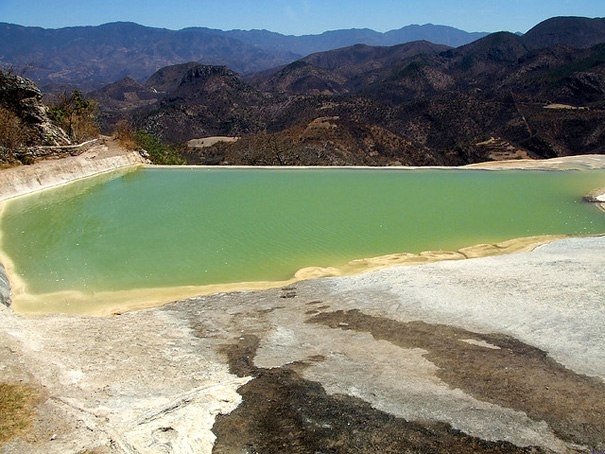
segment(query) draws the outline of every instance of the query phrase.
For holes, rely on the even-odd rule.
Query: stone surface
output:
[[[145,161],[138,152],[125,150],[109,137],[104,137],[94,143],[84,152],[76,156],[62,159],[42,161],[29,165],[5,169],[0,172],[0,202],[15,197],[37,191],[65,184],[80,179],[115,170],[131,167],[145,163]]]
[[[0,447],[0,453],[58,453],[275,452],[542,452],[571,453],[605,449],[605,357],[603,352],[605,237],[560,240],[527,252],[457,261],[394,267],[353,276],[307,280],[288,287],[254,292],[235,292],[187,299],[157,308],[104,317],[47,315],[25,317],[0,306],[0,369],[4,382],[18,382],[44,391],[46,397],[35,407],[35,417],[27,432]]]
[[[5,270],[4,266],[0,263],[0,305],[10,306],[11,302],[11,290],[10,283]]]
[[[58,127],[52,124],[48,117],[48,109],[42,102],[42,94],[39,88],[29,79],[4,71],[0,71],[0,105],[15,113],[24,123],[35,130],[40,138],[40,144],[58,146],[65,145],[69,145],[70,141],[66,134]]]

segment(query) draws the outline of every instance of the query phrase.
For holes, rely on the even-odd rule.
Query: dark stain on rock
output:
[[[357,310],[340,311],[319,314],[308,321],[338,328],[370,333],[375,339],[388,341],[403,348],[420,348],[427,351],[425,357],[440,368],[437,375],[452,387],[460,389],[478,399],[525,412],[532,419],[547,422],[555,434],[563,440],[605,451],[605,384],[600,380],[575,373],[553,360],[543,351],[508,336],[497,334],[481,334],[446,325],[429,324],[421,321],[403,322],[367,315]],[[470,340],[480,343],[486,342],[494,347],[477,345],[466,341]]]
[[[303,379],[299,373],[305,366],[304,361],[285,367],[266,369],[254,367],[254,357],[260,340],[254,335],[245,335],[223,349],[228,358],[231,372],[239,376],[250,376],[255,377],[238,390],[244,401],[230,414],[217,416],[213,431],[217,437],[213,452],[218,454],[231,453],[284,453],[297,454],[378,453],[382,454],[421,453],[538,453],[543,451],[538,448],[519,448],[507,442],[491,442],[467,435],[444,423],[426,423],[410,422],[372,408],[369,403],[354,397],[343,395],[328,395],[319,383]],[[310,360],[319,361],[324,358],[318,356]]]
[[[321,313],[321,311],[319,310],[313,309],[315,310],[309,310],[305,312],[305,315],[317,315]]]
[[[325,310],[330,308],[330,306],[325,304],[321,301],[317,300],[313,300],[315,301],[308,302],[305,304],[309,306],[313,306],[313,307],[304,313],[307,315],[316,315],[320,313],[320,311]]]
[[[280,298],[293,298],[297,296],[296,289],[296,287],[292,286],[282,287]]]
[[[260,314],[268,314],[273,312],[279,309],[283,309],[286,307],[282,306],[278,306],[274,307],[265,309],[259,309],[256,311]]]
[[[242,335],[237,342],[224,348],[223,352],[227,355],[230,372],[240,377],[253,376],[260,370],[254,366],[254,358],[260,342],[258,337],[254,335]]]

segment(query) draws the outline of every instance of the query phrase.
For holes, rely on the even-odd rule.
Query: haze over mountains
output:
[[[103,129],[109,133],[121,119],[169,143],[181,144],[193,138],[224,135],[242,137],[238,142],[218,144],[210,148],[185,150],[184,155],[189,163],[268,165],[458,165],[489,160],[524,158],[546,158],[576,154],[605,153],[605,19],[563,17],[546,20],[522,35],[506,32],[493,33],[457,47],[422,40],[389,46],[358,44],[313,53],[284,64],[302,48],[275,46],[273,54],[260,47],[260,40],[274,37],[270,32],[220,32],[202,30],[207,38],[199,38],[205,49],[230,50],[220,54],[263,69],[239,72],[227,65],[209,65],[196,59],[162,67],[146,79],[131,76],[132,67],[151,71],[149,56],[178,58],[181,47],[153,39],[156,33],[163,36],[164,30],[143,28],[150,36],[137,35],[141,28],[132,24],[110,24],[102,27],[125,27],[136,34],[101,38],[102,44],[81,44],[99,57],[82,60],[79,70],[66,69],[52,80],[78,81],[88,67],[97,65],[96,73],[108,78],[109,70],[128,75],[89,93],[101,106]],[[234,35],[256,36],[253,51]],[[336,34],[342,37],[351,32],[374,36],[372,32],[356,30]],[[179,38],[190,52],[194,41]],[[295,37],[281,37],[283,43]],[[144,49],[137,59],[134,52]],[[228,46],[235,40],[239,47]]]
[[[192,61],[213,65],[224,65],[241,74],[249,74],[292,62],[312,53],[358,44],[388,46],[418,40],[425,40],[454,47],[468,43],[485,35],[485,33],[470,33],[450,27],[434,25],[412,25],[384,33],[366,29],[356,29],[329,31],[319,35],[289,36],[264,30],[238,30],[226,31],[204,28],[189,28],[176,31],[142,26],[134,23],[118,22],[99,26],[47,29],[0,23],[0,65],[13,67],[38,83],[42,89],[47,90],[63,86],[90,90],[127,76],[142,81],[164,66]]]

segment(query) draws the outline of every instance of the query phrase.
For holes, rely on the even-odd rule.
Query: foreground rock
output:
[[[49,453],[279,452],[300,453],[329,452],[474,452],[587,452],[605,449],[605,324],[603,274],[605,263],[605,237],[557,241],[528,253],[391,268],[355,276],[308,280],[286,288],[194,298],[157,308],[110,317],[56,316],[25,317],[0,306],[0,361],[5,390],[23,389],[22,427],[13,430],[0,450],[6,453]]]
[[[42,93],[35,83],[28,79],[9,72],[0,70],[0,108],[13,114],[21,124],[21,135],[26,145],[37,145],[58,146],[69,145],[70,141],[65,132],[51,122],[48,115],[48,107],[42,103]],[[0,165],[10,161],[0,152]],[[8,140],[4,136],[2,140]],[[3,122],[7,120],[3,117]]]

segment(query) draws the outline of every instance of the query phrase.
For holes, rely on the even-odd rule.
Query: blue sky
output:
[[[266,29],[286,34],[314,34],[329,30],[348,28],[370,28],[380,31],[386,31],[407,25],[429,23],[452,26],[468,31],[500,31],[525,32],[534,25],[549,17],[567,15],[594,17],[605,17],[605,0],[369,0],[131,0],[0,0],[0,22],[5,22],[54,28],[79,25],[95,25],[116,21],[131,21],[144,25],[174,29],[196,26],[223,29]]]

